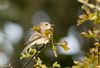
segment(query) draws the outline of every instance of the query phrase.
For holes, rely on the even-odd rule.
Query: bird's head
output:
[[[38,25],[40,25],[40,28],[45,29],[51,29],[54,25],[51,24],[47,22],[42,22]]]

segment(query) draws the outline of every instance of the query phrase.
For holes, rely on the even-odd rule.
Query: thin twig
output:
[[[98,54],[99,52],[98,57],[98,65],[100,65],[100,46],[98,48]],[[100,42],[98,43],[100,44]]]
[[[14,54],[12,57],[11,55],[10,61],[9,59],[8,66],[9,68],[13,68],[11,63],[13,60]]]
[[[26,68],[31,61],[37,54],[45,45],[42,46],[42,47],[37,50],[37,51],[28,61],[23,67],[24,68]]]

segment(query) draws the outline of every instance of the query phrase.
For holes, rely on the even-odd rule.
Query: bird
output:
[[[32,35],[24,45],[26,45],[22,52],[21,53],[21,54],[26,53],[24,52],[28,50],[26,49],[28,49],[34,45],[38,45],[38,46],[49,43],[50,41],[50,39],[52,35],[53,26],[55,26],[47,22],[41,22],[40,24],[32,27],[31,29],[34,30],[34,31]]]

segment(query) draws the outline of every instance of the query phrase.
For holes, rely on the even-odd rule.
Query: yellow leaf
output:
[[[50,38],[52,34],[52,31],[48,29],[49,30],[45,30],[44,35],[48,38]]]
[[[85,14],[83,14],[78,17],[81,19],[87,18],[87,15]]]
[[[99,42],[95,42],[94,45],[100,47],[100,43]]]
[[[92,38],[94,37],[94,33],[90,30],[87,32],[81,32],[81,35],[85,37]]]
[[[96,12],[94,13],[89,15],[89,20],[96,20],[97,18],[97,13]]]
[[[36,59],[36,65],[35,63],[34,68],[47,68],[45,64],[43,64],[41,59],[39,58]]]
[[[53,68],[60,68],[61,67],[60,64],[59,65],[57,61],[53,64]]]
[[[63,42],[62,43],[61,41],[60,46],[66,51],[70,49],[66,46],[69,44],[65,41]]]
[[[42,61],[39,57],[37,60],[37,64],[41,65],[42,63]]]
[[[33,26],[31,29],[40,33],[41,32],[41,28],[38,26]]]

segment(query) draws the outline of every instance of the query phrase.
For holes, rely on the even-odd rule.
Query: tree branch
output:
[[[28,61],[23,67],[24,68],[26,68],[31,61],[37,54],[45,45],[41,46],[43,47],[40,47],[37,51]]]

